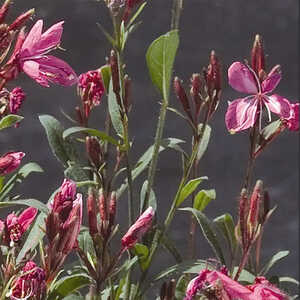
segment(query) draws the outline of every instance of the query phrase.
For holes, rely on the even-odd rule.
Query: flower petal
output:
[[[60,21],[62,22],[57,23],[50,27],[47,31],[42,34],[40,39],[36,47],[37,48],[37,52],[36,54],[40,53],[41,54],[46,52],[55,47],[60,43],[63,30],[63,26],[64,21]]]
[[[234,62],[230,67],[228,70],[228,74],[229,84],[236,90],[240,92],[251,94],[256,94],[258,91],[257,84],[255,80],[254,76],[251,72],[248,67],[243,64],[239,62]]]
[[[22,59],[25,56],[34,54],[37,48],[37,46],[40,40],[43,26],[43,20],[38,20],[34,25],[28,34],[22,46],[20,55]]]
[[[29,207],[22,212],[18,218],[18,222],[22,225],[24,231],[26,231],[31,224],[34,220],[36,216],[38,211],[36,208],[30,207]]]
[[[40,77],[43,78],[44,81],[48,81],[65,86],[70,86],[76,83],[77,83],[78,79],[76,74],[74,71],[67,63],[60,59],[50,55],[40,58],[35,60],[35,62],[39,64]]]
[[[253,97],[249,97],[241,99],[237,99],[231,102],[228,107],[225,118],[226,125],[228,130],[232,132],[232,133],[244,130],[254,125],[256,119],[256,115],[258,104],[258,99],[254,96]]]
[[[264,93],[269,93],[273,91],[277,86],[279,83],[281,79],[281,73],[280,66],[278,65],[272,68],[272,69],[267,76],[267,78],[263,81],[261,85],[263,94]]]
[[[39,71],[40,65],[36,61],[30,60],[26,60],[21,66],[21,67],[25,73],[36,81],[40,84],[45,87],[49,87],[48,81],[43,77],[40,74],[40,69]]]
[[[299,103],[295,103],[297,104],[291,104],[291,114],[289,118],[288,117],[286,124],[287,122],[287,127],[292,131],[298,131],[299,129]]]
[[[290,117],[291,113],[291,105],[289,101],[289,100],[286,99],[277,94],[273,94],[273,95],[264,97],[264,104],[274,113],[278,115],[282,118],[286,119]]]

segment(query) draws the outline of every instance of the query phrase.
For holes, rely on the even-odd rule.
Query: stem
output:
[[[171,24],[171,28],[172,30],[177,29],[179,28],[179,24],[182,8],[183,10],[183,0],[174,0],[173,3],[172,11]]]
[[[148,183],[146,193],[145,192],[144,207],[141,209],[144,210],[148,205],[149,199],[152,186],[153,186],[155,173],[159,154],[159,150],[161,143],[165,121],[168,104],[168,100],[163,100],[163,102],[160,111],[157,128],[156,133],[154,146],[152,158],[149,168],[148,175]]]
[[[262,244],[263,229],[263,225],[261,228],[261,231],[258,237],[256,244],[256,272],[258,272],[260,263],[261,246]]]
[[[133,190],[132,185],[133,187],[132,173],[130,164],[129,159],[129,153],[127,150],[125,157],[126,163],[126,167],[128,183],[128,211],[129,215],[128,219],[129,227],[133,224],[134,220],[134,215]]]
[[[237,281],[239,277],[241,272],[244,268],[245,264],[246,265],[249,255],[251,247],[252,246],[248,246],[246,250],[243,253],[242,259],[239,266],[238,270],[234,278],[235,281]]]

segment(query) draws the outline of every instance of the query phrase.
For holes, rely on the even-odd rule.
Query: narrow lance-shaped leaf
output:
[[[203,211],[210,202],[211,200],[215,200],[216,198],[216,193],[214,189],[209,189],[211,190],[202,190],[198,192],[194,199],[194,203],[193,207],[198,210],[201,211]]]
[[[105,88],[107,95],[109,91],[109,87],[111,76],[111,69],[109,65],[105,65],[101,67],[99,71],[100,71],[103,84]]]
[[[179,43],[179,36],[177,30],[173,30],[161,36],[152,42],[148,49],[146,54],[146,58],[147,64],[152,82],[157,87],[165,101],[168,101],[169,97],[171,76],[174,62],[177,50]]]
[[[143,185],[141,190],[140,197],[140,215],[142,212],[142,210],[144,206],[144,201],[147,188],[148,182],[147,180],[146,180]],[[153,190],[151,188],[149,199],[149,206],[151,206],[152,207],[155,212],[157,207],[156,197]]]
[[[34,199],[19,199],[21,200],[2,202],[0,202],[0,208],[2,207],[6,207],[18,205],[25,206],[33,207],[44,213],[48,213],[48,209],[46,205],[38,200]]]
[[[176,203],[176,207],[179,207],[184,200],[191,194],[193,193],[198,186],[203,180],[207,180],[208,178],[205,176],[190,180],[183,188],[181,191]]]
[[[272,267],[279,261],[289,255],[289,251],[280,251],[273,255],[272,257],[261,270],[260,273],[260,275],[265,276]]]
[[[204,130],[202,138],[198,148],[198,151],[196,159],[198,161],[200,161],[205,152],[206,152],[210,138],[211,134],[211,127],[208,125],[206,125]],[[200,132],[203,125],[204,124],[199,124],[198,127],[198,132]]]
[[[187,208],[183,208],[179,210],[192,212],[196,218],[201,228],[203,234],[211,246],[217,257],[223,265],[226,265],[225,260],[222,249],[218,240],[215,230],[212,225],[210,220],[201,212],[195,209],[188,207]]]

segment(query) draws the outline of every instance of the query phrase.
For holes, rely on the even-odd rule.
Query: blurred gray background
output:
[[[298,0],[255,0],[250,1],[230,0],[185,0],[180,26],[181,41],[175,65],[175,74],[184,80],[187,88],[192,73],[201,72],[202,67],[207,65],[210,51],[214,49],[220,57],[223,65],[224,81],[223,97],[218,110],[211,124],[213,128],[212,137],[207,151],[201,163],[200,175],[207,175],[209,180],[204,186],[217,189],[217,199],[209,205],[206,212],[208,216],[213,218],[227,211],[236,217],[237,199],[245,171],[248,149],[248,136],[246,132],[230,136],[225,127],[224,118],[228,101],[240,96],[228,86],[226,72],[232,62],[249,58],[249,54],[255,34],[260,33],[264,38],[268,70],[277,63],[282,66],[282,80],[276,92],[292,101],[297,101],[299,81],[298,52]],[[272,205],[278,205],[278,209],[267,226],[263,241],[263,257],[266,258],[280,250],[290,250],[291,254],[273,269],[272,273],[278,273],[283,276],[299,277],[298,240],[299,195],[298,156],[299,134],[285,131],[257,160],[254,178],[263,180],[270,193]],[[51,193],[60,185],[63,178],[62,168],[50,151],[47,140],[38,118],[38,114],[49,113],[60,119],[65,126],[72,126],[60,112],[61,107],[67,113],[73,114],[75,105],[79,103],[76,93],[76,87],[64,88],[56,86],[47,89],[41,87],[25,75],[21,75],[15,84],[21,85],[28,95],[20,114],[26,117],[19,129],[10,129],[0,133],[1,143],[1,153],[11,150],[27,152],[24,162],[36,161],[44,168],[45,173],[41,175],[33,175],[20,187],[20,191],[26,196],[46,201]],[[62,47],[68,51],[55,54],[68,61],[78,74],[99,67],[105,63],[105,57],[111,48],[95,24],[99,21],[106,29],[111,30],[111,23],[104,3],[91,0],[15,0],[12,16],[16,16],[28,8],[36,7],[35,19],[44,18],[46,28],[59,20],[65,20]],[[170,18],[171,0],[151,0],[142,14],[143,23],[130,38],[125,55],[128,73],[133,81],[133,107],[130,117],[130,130],[134,145],[132,156],[132,162],[137,159],[153,141],[159,109],[159,95],[152,85],[146,68],[145,55],[147,48],[154,39],[170,29]],[[171,150],[161,155],[154,188],[159,202],[158,214],[160,219],[165,216],[178,186],[181,167],[181,160],[178,154]],[[186,253],[187,234],[189,225],[189,214],[178,212],[171,229],[170,234],[182,251]],[[190,134],[188,126],[174,114],[168,113],[164,137],[175,137],[187,140],[186,150],[190,148]],[[214,255],[198,230],[197,239],[197,254],[199,258],[208,258]],[[104,113],[105,99],[103,105],[94,110],[92,126],[104,129]],[[159,271],[175,262],[163,252],[158,256],[154,270]],[[138,202],[141,186],[145,178],[145,174],[135,184],[135,197]],[[121,209],[126,207],[126,198],[119,205],[119,218],[126,229],[126,221],[120,213]],[[176,98],[172,94],[170,105],[181,109]]]

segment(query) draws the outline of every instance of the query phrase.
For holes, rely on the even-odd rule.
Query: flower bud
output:
[[[100,144],[97,138],[95,137],[88,137],[90,136],[86,137],[86,151],[88,155],[88,157],[90,161],[98,170],[101,165],[103,155]]]
[[[110,196],[109,211],[109,222],[110,226],[113,226],[114,224],[116,213],[116,203],[117,199],[116,192],[112,192]]]
[[[254,41],[253,47],[251,51],[251,66],[252,68],[259,77],[260,78],[259,74],[260,76],[261,71],[265,72],[265,58],[262,40],[261,36],[257,34]]]
[[[118,59],[115,51],[111,50],[110,60],[111,74],[112,81],[113,85],[113,90],[115,94],[119,94],[120,92],[119,72]],[[120,106],[120,103],[119,104]]]
[[[260,204],[262,198],[263,188],[263,184],[261,180],[257,180],[257,181],[250,199],[250,203],[248,219],[248,225],[250,225],[251,236],[253,237],[253,234],[256,230],[256,228],[258,224],[258,220]]]
[[[1,5],[0,12],[0,23],[3,23],[7,15],[9,8],[11,4],[11,0],[6,0],[2,6]]]
[[[175,77],[174,80],[174,87],[175,93],[177,97],[180,101],[182,105],[184,110],[188,116],[191,121],[193,122],[193,118],[191,113],[191,109],[188,98],[183,87],[182,86],[182,81],[177,77]]]
[[[8,25],[6,24],[0,24],[0,62],[1,62],[5,59],[8,52],[10,50],[10,46],[13,38],[13,34],[8,30]]]
[[[91,236],[92,236],[98,233],[97,222],[97,213],[95,199],[93,188],[89,188],[88,192],[87,205],[88,214],[89,230]]]
[[[124,106],[127,114],[130,111],[131,107],[131,80],[128,75],[125,75],[124,78]]]
[[[8,152],[0,158],[0,176],[3,176],[12,172],[17,168],[18,168],[21,162],[21,160],[25,155],[25,153],[21,152]]]
[[[23,268],[21,274],[12,284],[12,289],[9,294],[11,300],[20,299],[43,299],[45,295],[44,295],[46,287],[45,276],[45,271],[37,266],[33,261],[28,261]]]
[[[108,220],[107,215],[107,209],[106,202],[106,198],[104,194],[103,189],[100,189],[99,192],[98,202],[99,204],[99,209],[101,221],[106,221]]]
[[[14,31],[19,29],[31,18],[35,11],[34,9],[31,9],[26,12],[20,15],[9,27],[9,31]]]
[[[134,246],[141,237],[148,231],[151,226],[152,220],[155,212],[154,211],[152,207],[148,207],[137,220],[129,229],[122,239],[122,250],[124,251]]]
[[[201,96],[201,91],[203,87],[203,84],[201,80],[200,74],[193,74],[191,78],[191,85],[190,94],[193,99],[196,109],[196,115],[198,115],[200,110],[201,105],[203,101],[202,97]]]
[[[120,12],[125,5],[125,0],[110,0],[108,4],[108,7],[113,15],[115,16],[119,15]]]
[[[26,96],[21,87],[16,87],[10,92],[9,97],[9,104],[10,112],[13,114],[17,114]]]

